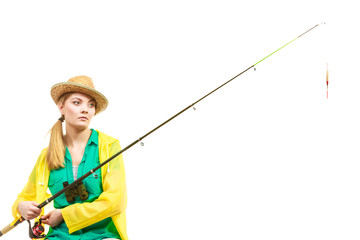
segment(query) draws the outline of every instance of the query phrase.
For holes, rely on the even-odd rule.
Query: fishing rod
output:
[[[244,70],[232,78],[210,92],[194,102],[165,121],[144,135],[137,139],[102,163],[79,178],[72,183],[68,185],[58,192],[37,206],[40,209],[44,207],[65,192],[71,188],[75,187],[81,183],[84,179],[93,174],[99,169],[121,154],[140,142],[143,146],[142,140],[160,128],[180,115],[189,109],[193,107],[195,109],[195,105],[207,97],[226,85],[235,79],[249,70],[253,68],[257,65],[277,52],[301,37],[312,30],[324,23],[319,23],[314,26],[301,34],[292,40],[257,62]],[[40,223],[36,222],[34,226],[35,227],[31,228],[30,221],[21,216],[14,224],[10,224],[4,228],[0,232],[0,237],[14,228],[25,220],[29,222],[29,232],[30,238],[43,238],[46,236],[42,234],[44,230]]]

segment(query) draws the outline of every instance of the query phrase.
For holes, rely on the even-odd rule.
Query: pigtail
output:
[[[61,117],[53,126],[49,132],[50,132],[50,139],[46,157],[46,161],[50,170],[56,169],[64,166],[65,147],[64,140],[62,124]]]
[[[62,167],[64,167],[65,147],[65,139],[63,134],[63,130],[62,123],[65,119],[64,115],[62,115],[49,131],[50,135],[50,138],[47,152],[46,157],[46,161],[50,170],[56,169]],[[60,97],[58,104],[64,104],[66,99],[70,96],[71,93],[67,93]]]

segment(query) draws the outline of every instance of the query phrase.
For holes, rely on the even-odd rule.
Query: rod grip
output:
[[[0,236],[4,235],[5,234],[14,228],[15,228],[15,225],[10,226],[12,225],[10,224],[4,228],[0,231]]]
[[[19,224],[23,222],[25,219],[23,217],[19,217],[21,218],[19,219],[13,224],[13,222],[4,228],[0,231],[0,237],[8,232],[14,228]]]

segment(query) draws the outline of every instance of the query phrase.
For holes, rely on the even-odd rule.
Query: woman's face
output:
[[[95,114],[95,100],[91,97],[85,94],[81,93],[73,93],[68,96],[63,104],[59,103],[59,109],[62,115],[64,115],[66,124],[68,126],[79,130],[83,130],[89,127],[91,120]]]

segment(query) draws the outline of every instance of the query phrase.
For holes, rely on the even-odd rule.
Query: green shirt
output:
[[[55,228],[51,228],[45,238],[51,240],[61,240],[65,239],[70,240],[100,240],[106,238],[114,238],[121,239],[114,224],[111,218],[111,216],[92,225],[70,234],[65,222],[63,222]],[[102,187],[101,172],[99,168],[94,174],[89,176],[83,180],[86,189],[89,195],[88,200],[83,201],[77,196],[74,203],[68,203],[64,193],[54,200],[54,207],[57,209],[61,209],[72,204],[88,202],[92,202],[98,198],[103,191]],[[53,195],[63,189],[63,182],[67,181],[70,185],[74,180],[71,154],[66,146],[66,150],[64,163],[65,167],[53,170],[50,172],[49,181],[49,189]],[[91,129],[92,133],[86,146],[82,160],[78,168],[78,178],[82,176],[100,164],[99,158],[98,139],[98,134],[95,130]]]

